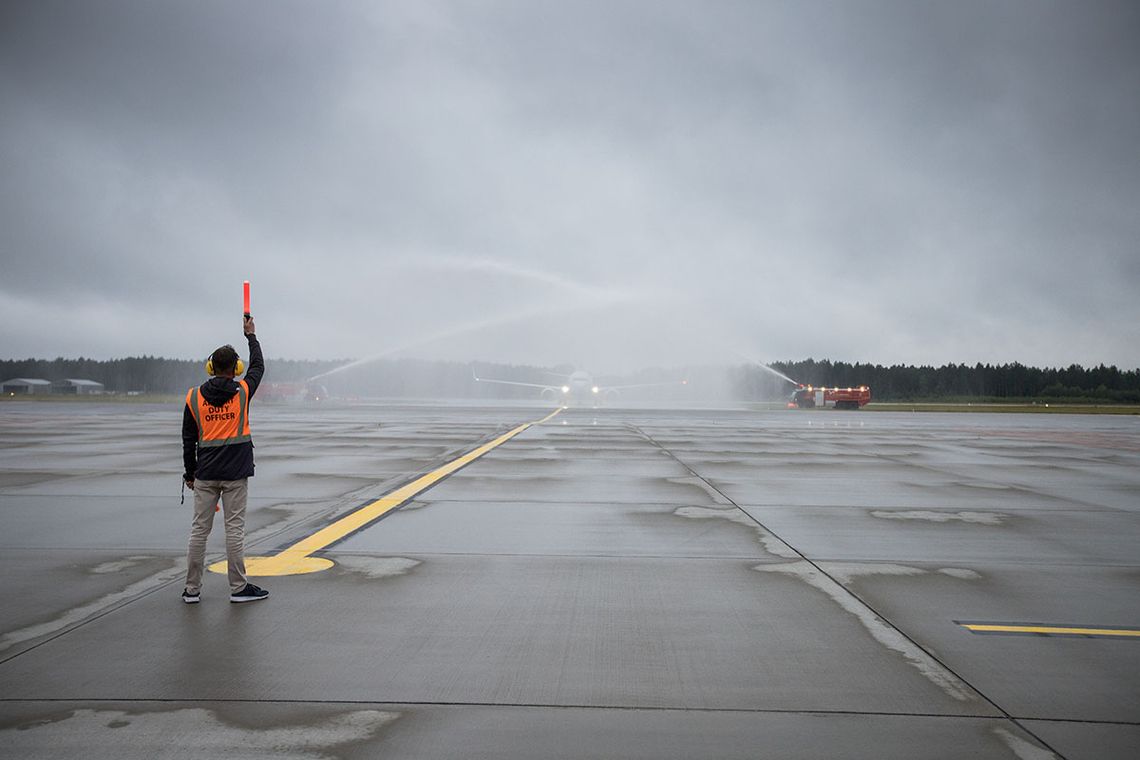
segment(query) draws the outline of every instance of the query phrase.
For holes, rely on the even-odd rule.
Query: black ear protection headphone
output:
[[[239,357],[237,360],[235,371],[235,377],[244,373],[245,367],[243,360]],[[213,355],[206,361],[205,366],[206,372],[211,376],[215,375],[213,363]]]

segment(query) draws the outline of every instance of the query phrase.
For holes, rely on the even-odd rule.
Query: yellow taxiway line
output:
[[[1140,630],[1117,628],[1064,626],[1023,624],[978,623],[958,623],[963,627],[975,633],[1011,634],[1102,637],[1140,637]]]
[[[522,424],[489,442],[404,485],[365,505],[272,556],[246,558],[246,571],[249,576],[265,576],[288,575],[316,572],[331,567],[334,563],[330,560],[312,555],[375,521],[461,468],[481,457],[520,434],[533,425],[545,423],[560,412],[560,407],[542,419]],[[210,571],[223,574],[227,572],[226,561],[210,564]]]

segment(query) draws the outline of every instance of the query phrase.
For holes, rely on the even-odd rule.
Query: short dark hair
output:
[[[228,374],[235,372],[238,359],[238,355],[233,346],[227,344],[216,349],[210,357],[215,375]]]

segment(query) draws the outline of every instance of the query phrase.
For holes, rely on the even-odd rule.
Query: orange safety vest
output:
[[[197,386],[188,391],[186,402],[193,414],[199,431],[198,448],[214,447],[251,441],[248,408],[248,385],[244,379],[238,382],[238,392],[222,406],[212,406],[202,396]]]

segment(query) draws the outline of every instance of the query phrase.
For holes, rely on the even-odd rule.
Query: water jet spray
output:
[[[801,388],[803,384],[791,378],[766,364],[755,359],[739,351],[734,351],[738,356],[750,363],[755,365],[784,381]]]

